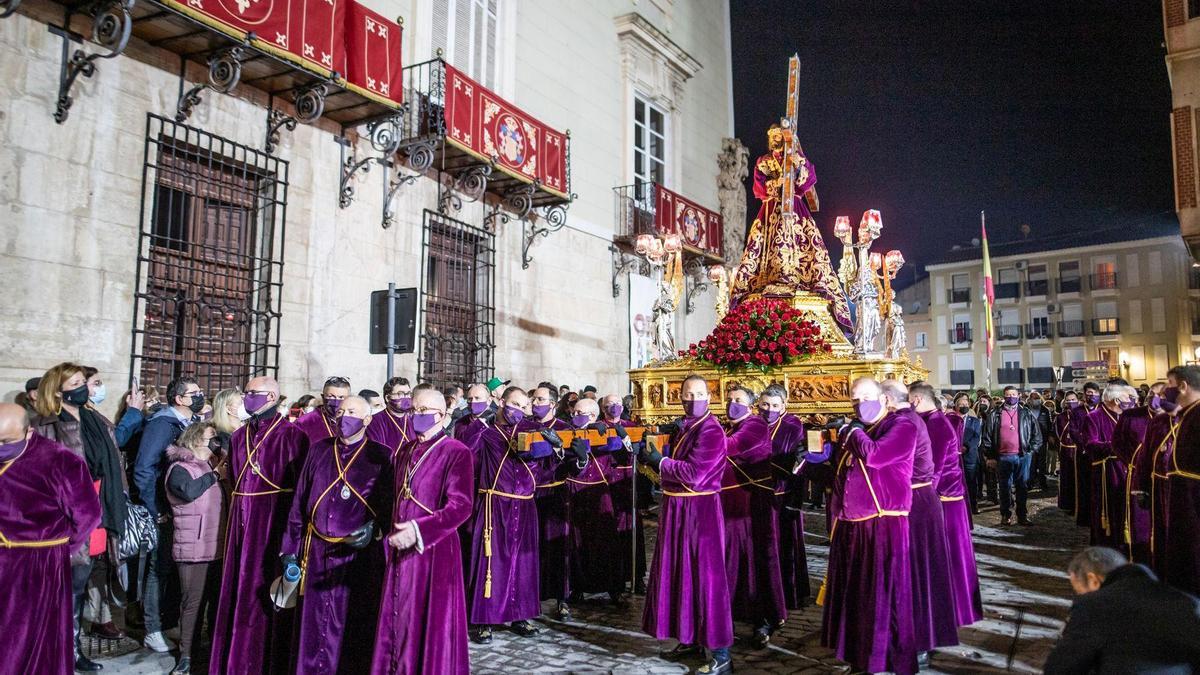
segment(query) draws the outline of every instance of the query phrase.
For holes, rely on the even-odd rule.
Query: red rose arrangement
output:
[[[724,369],[751,368],[764,371],[816,354],[831,352],[831,347],[821,336],[821,330],[817,324],[806,319],[785,300],[761,298],[742,303],[726,315],[707,338],[678,352],[681,357],[692,357]]]

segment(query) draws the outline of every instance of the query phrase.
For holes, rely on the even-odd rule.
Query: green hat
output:
[[[494,390],[498,387],[508,385],[510,382],[510,380],[503,380],[503,381],[496,377],[492,377],[494,378],[489,379],[486,385],[489,392]]]

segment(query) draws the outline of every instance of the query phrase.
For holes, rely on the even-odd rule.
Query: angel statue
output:
[[[669,284],[663,282],[660,286],[660,294],[654,303],[652,309],[654,341],[659,361],[670,360],[676,354],[676,350],[673,333],[674,315],[678,305],[678,298]]]
[[[904,357],[906,350],[906,330],[902,314],[902,309],[899,303],[895,301],[895,292],[892,290],[887,320],[887,358],[899,360]]]
[[[860,265],[858,279],[851,289],[851,299],[855,302],[857,318],[854,335],[854,352],[860,355],[877,354],[876,344],[883,327],[879,304],[879,289],[869,265]]]

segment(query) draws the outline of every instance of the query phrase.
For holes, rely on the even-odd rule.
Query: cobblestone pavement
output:
[[[986,618],[960,631],[961,646],[934,653],[928,672],[963,674],[1014,672],[1039,672],[1064,622],[1072,595],[1064,571],[1069,558],[1086,544],[1087,535],[1055,507],[1052,493],[1033,491],[1029,508],[1035,527],[1000,527],[997,507],[988,505],[977,519],[974,534]],[[499,630],[490,646],[471,645],[472,671],[479,673],[522,672],[555,673],[684,673],[700,663],[676,664],[659,656],[674,644],[661,644],[640,632],[642,600],[636,596],[621,610],[598,600],[573,606],[574,620],[567,625],[544,617],[539,621],[546,629],[535,638],[524,638]],[[735,670],[740,673],[843,673],[849,669],[819,645],[820,607],[794,612],[766,650],[755,650],[740,642],[733,647]],[[88,647],[108,673],[136,674],[167,673],[175,661],[171,655],[154,654],[128,639],[117,643],[93,640]],[[807,513],[808,552],[814,590],[824,574],[828,549],[822,512]],[[734,631],[741,637],[751,632],[747,625],[737,625]],[[205,673],[200,663],[192,672]],[[543,606],[550,614],[552,602]]]

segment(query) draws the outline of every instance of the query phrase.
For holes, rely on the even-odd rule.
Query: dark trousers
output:
[[[1027,494],[1031,460],[1031,456],[1027,453],[1022,455],[1001,455],[997,464],[997,472],[999,476],[1000,504],[1000,510],[1003,518],[1011,518],[1013,505],[1013,494],[1015,490],[1016,506],[1016,513],[1019,520],[1023,521],[1027,519]]]
[[[81,631],[81,620],[83,608],[86,598],[86,591],[87,583],[91,575],[92,567],[91,559],[85,564],[71,566],[72,588],[72,608],[74,635],[74,652],[76,659],[81,655],[80,639]]]
[[[968,455],[963,454],[963,463],[964,479],[969,507],[969,511],[973,514],[978,512],[978,503],[980,499],[981,485],[981,479],[980,464],[977,456],[973,457],[971,461],[967,461]]]
[[[207,623],[211,635],[220,583],[221,560],[201,562],[181,562],[177,563],[181,597],[180,604],[180,626],[181,630],[180,651],[181,657],[192,656],[192,645],[200,642],[200,627]]]

